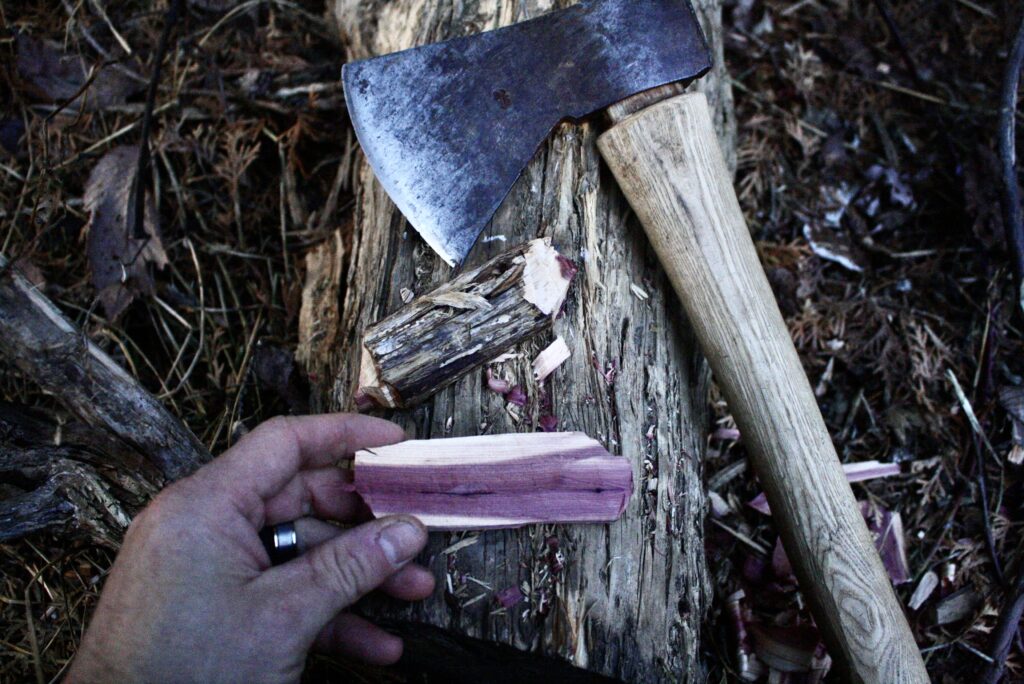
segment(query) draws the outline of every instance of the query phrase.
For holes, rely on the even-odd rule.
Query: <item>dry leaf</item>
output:
[[[53,41],[38,39],[20,32],[16,42],[17,57],[16,61],[17,73],[33,96],[52,102],[62,103],[74,97],[75,108],[82,107],[88,110],[100,110],[111,105],[123,104],[128,96],[139,90],[142,85],[111,66],[99,68],[91,83],[82,91],[93,70],[97,67],[80,56],[65,53],[59,44]]]
[[[120,146],[109,151],[94,167],[85,186],[84,207],[91,214],[86,227],[88,257],[92,272],[92,280],[107,316],[111,319],[117,318],[138,294],[151,294],[155,286],[148,266],[151,262],[161,269],[169,262],[161,242],[157,215],[151,194],[146,192],[143,228],[149,239],[135,239],[130,236],[128,228],[128,208],[133,176],[137,168],[138,150],[137,146]]]

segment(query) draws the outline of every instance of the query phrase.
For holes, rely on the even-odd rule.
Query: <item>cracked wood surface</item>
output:
[[[707,374],[685,320],[652,251],[609,173],[600,161],[595,142],[602,125],[592,122],[560,125],[532,161],[469,256],[465,268],[474,268],[511,246],[544,236],[581,268],[553,330],[517,347],[521,355],[491,369],[525,387],[529,401],[521,410],[487,388],[484,369],[474,371],[417,408],[391,415],[419,439],[533,430],[542,414],[554,414],[559,429],[583,431],[632,463],[637,491],[620,520],[610,525],[533,527],[468,535],[434,534],[424,558],[440,580],[434,596],[414,607],[382,602],[369,608],[375,615],[427,623],[458,633],[557,656],[588,669],[628,681],[703,681],[699,637],[711,593],[702,543],[706,502],[702,479],[706,418]],[[394,207],[362,159],[356,177],[357,206],[352,240],[343,251],[339,343],[330,365],[338,370],[332,396],[322,400],[325,406],[352,410],[351,396],[359,374],[361,336],[367,327],[403,306],[403,290],[421,295],[454,276],[418,237]],[[568,4],[545,1],[337,0],[331,12],[352,60],[507,25]],[[720,8],[716,0],[694,2],[714,52],[717,67],[698,84],[709,96],[727,158],[733,159],[731,100],[721,61]],[[573,355],[540,387],[534,382],[530,362],[557,334],[564,338]],[[510,587],[521,589],[525,599],[506,608],[495,597]]]
[[[503,353],[511,347],[548,328],[552,319],[560,310],[576,269],[543,239],[519,245],[478,267],[467,271],[433,291],[416,299],[368,329],[363,338],[359,385],[354,398],[359,409],[412,407]]]

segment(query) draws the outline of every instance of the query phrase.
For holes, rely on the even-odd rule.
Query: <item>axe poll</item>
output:
[[[753,467],[763,486],[785,548],[829,649],[851,680],[867,682],[927,682],[927,675],[911,630],[863,520],[755,250],[718,144],[706,100],[702,94],[680,94],[684,85],[709,70],[710,52],[687,0],[589,0],[506,28],[348,64],[342,72],[351,121],[368,159],[382,185],[411,224],[451,266],[461,262],[532,156],[557,124],[605,111],[612,126],[598,138],[599,149],[643,226],[677,294],[744,437]]]

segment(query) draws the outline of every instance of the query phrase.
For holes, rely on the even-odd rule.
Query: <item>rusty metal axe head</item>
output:
[[[343,69],[344,92],[353,126],[368,159],[382,185],[411,224],[449,265],[461,262],[532,156],[557,123],[567,119],[577,120],[642,91],[672,82],[694,79],[710,68],[710,54],[688,0],[586,0],[580,4],[502,29],[348,64]]]

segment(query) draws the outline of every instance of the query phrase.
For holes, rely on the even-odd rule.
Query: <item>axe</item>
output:
[[[687,0],[587,0],[569,8],[499,30],[347,64],[342,72],[349,113],[360,143],[381,184],[421,237],[450,265],[460,264],[512,185],[556,124],[605,111],[612,125],[599,138],[598,147],[638,217],[677,294],[744,437],[754,470],[762,483],[786,551],[830,651],[851,680],[867,682],[927,682],[925,668],[902,609],[863,520],[759,261],[717,142],[706,100],[702,94],[680,94],[683,85],[708,71],[711,55]]]

